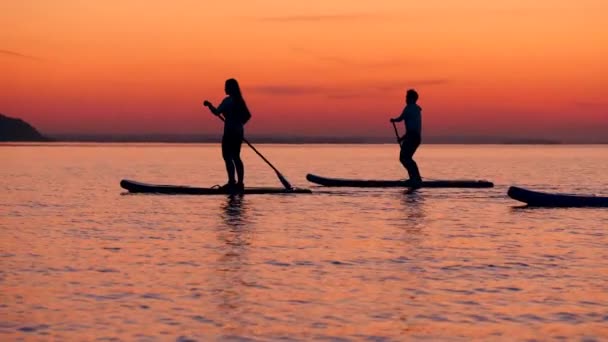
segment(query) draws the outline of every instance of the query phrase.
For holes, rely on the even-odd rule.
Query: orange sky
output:
[[[205,98],[218,103],[223,97],[223,81],[231,76],[238,79],[254,116],[247,132],[319,136],[336,135],[384,136],[393,134],[387,119],[402,111],[404,91],[411,86],[420,91],[425,135],[535,136],[557,138],[602,138],[608,130],[608,0],[524,0],[494,1],[481,0],[369,1],[336,0],[138,1],[21,0],[0,2],[0,80],[0,113],[26,119],[45,133],[220,133],[220,124],[200,105]]]

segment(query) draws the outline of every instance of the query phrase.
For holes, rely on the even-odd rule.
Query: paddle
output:
[[[243,137],[243,141],[260,157],[274,170],[276,175],[286,190],[291,190],[295,188],[287,181],[287,180],[262,154],[249,142],[244,138]],[[224,117],[220,115],[216,116],[221,119],[222,121],[226,121]]]

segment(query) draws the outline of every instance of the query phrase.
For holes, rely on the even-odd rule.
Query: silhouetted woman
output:
[[[224,119],[224,131],[222,141],[222,155],[225,162],[228,178],[228,183],[221,188],[230,191],[243,191],[244,187],[244,166],[240,156],[241,147],[244,136],[244,126],[251,117],[250,113],[241,92],[238,82],[234,79],[228,79],[225,83],[225,93],[228,95],[216,109],[209,101],[204,101],[204,106],[207,106],[213,114],[219,116],[223,113]],[[237,178],[235,181],[235,169]]]

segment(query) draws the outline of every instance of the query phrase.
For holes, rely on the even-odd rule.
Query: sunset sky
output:
[[[107,133],[219,133],[222,125],[201,106],[205,98],[217,104],[223,97],[223,80],[232,77],[238,78],[253,115],[247,133],[318,136],[380,136],[393,134],[387,119],[401,112],[406,88],[417,88],[423,110],[424,134],[432,136],[495,136],[570,139],[600,139],[608,134],[608,0],[511,0],[499,1],[477,0],[314,0],[300,1],[266,0],[205,1],[197,0],[154,1],[17,0],[0,2],[0,113],[25,119],[47,134],[68,133],[92,134]]]

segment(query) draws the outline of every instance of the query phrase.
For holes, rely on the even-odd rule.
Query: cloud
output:
[[[294,96],[317,95],[323,95],[328,98],[333,99],[348,99],[358,97],[363,95],[363,92],[359,91],[352,91],[336,88],[318,86],[300,85],[290,85],[286,86],[278,85],[261,85],[250,88],[252,92],[260,93],[277,96]]]
[[[354,58],[350,56],[323,55],[307,48],[292,46],[294,47],[290,47],[290,51],[316,60],[326,65],[333,65],[347,68],[366,69],[378,69],[398,67],[406,65],[410,66],[423,64],[423,62],[421,61],[403,58],[382,58],[374,60],[363,60]]]
[[[300,95],[317,94],[326,91],[324,88],[315,86],[295,86],[269,85],[263,85],[250,88],[253,92],[269,94],[278,95],[293,96]]]
[[[257,21],[263,22],[278,23],[307,22],[338,21],[353,21],[360,20],[377,19],[382,17],[375,14],[336,14],[334,15],[301,15],[283,16],[265,17],[257,18]]]
[[[601,102],[597,101],[575,101],[572,103],[576,106],[578,106],[586,108],[604,108],[608,107],[608,103]]]
[[[329,99],[336,100],[349,100],[366,96],[366,94],[362,92],[336,92],[334,93],[330,93],[325,96]]]
[[[329,99],[340,100],[345,100],[368,96],[372,96],[380,92],[387,92],[394,91],[403,92],[407,88],[413,88],[423,86],[430,86],[441,85],[451,82],[447,79],[438,78],[436,79],[423,79],[377,83],[359,84],[344,86],[327,87],[310,85],[261,85],[250,87],[249,90],[253,92],[267,95],[280,96],[293,96],[322,95]]]
[[[383,91],[399,89],[401,90],[406,87],[411,88],[411,87],[430,86],[443,85],[451,82],[452,81],[446,78],[430,78],[428,79],[419,79],[390,82],[378,84],[373,86],[376,90]]]
[[[452,82],[450,80],[437,78],[439,79],[422,79],[407,81],[400,81],[366,85],[362,85],[355,91],[348,91],[333,89],[327,89],[325,92],[327,98],[335,100],[349,100],[355,98],[370,96],[374,96],[379,93],[399,92],[403,92],[407,89],[412,88],[416,88],[424,86],[430,86],[441,85]]]
[[[21,53],[7,50],[0,50],[0,54],[3,55],[8,56],[33,60],[41,61],[42,59],[37,57],[28,55],[22,54]]]
[[[372,61],[360,61],[334,56],[318,56],[319,61],[326,62],[352,68],[362,68],[369,69],[393,67],[401,66],[407,64],[413,64],[402,60],[392,59],[387,59]]]

